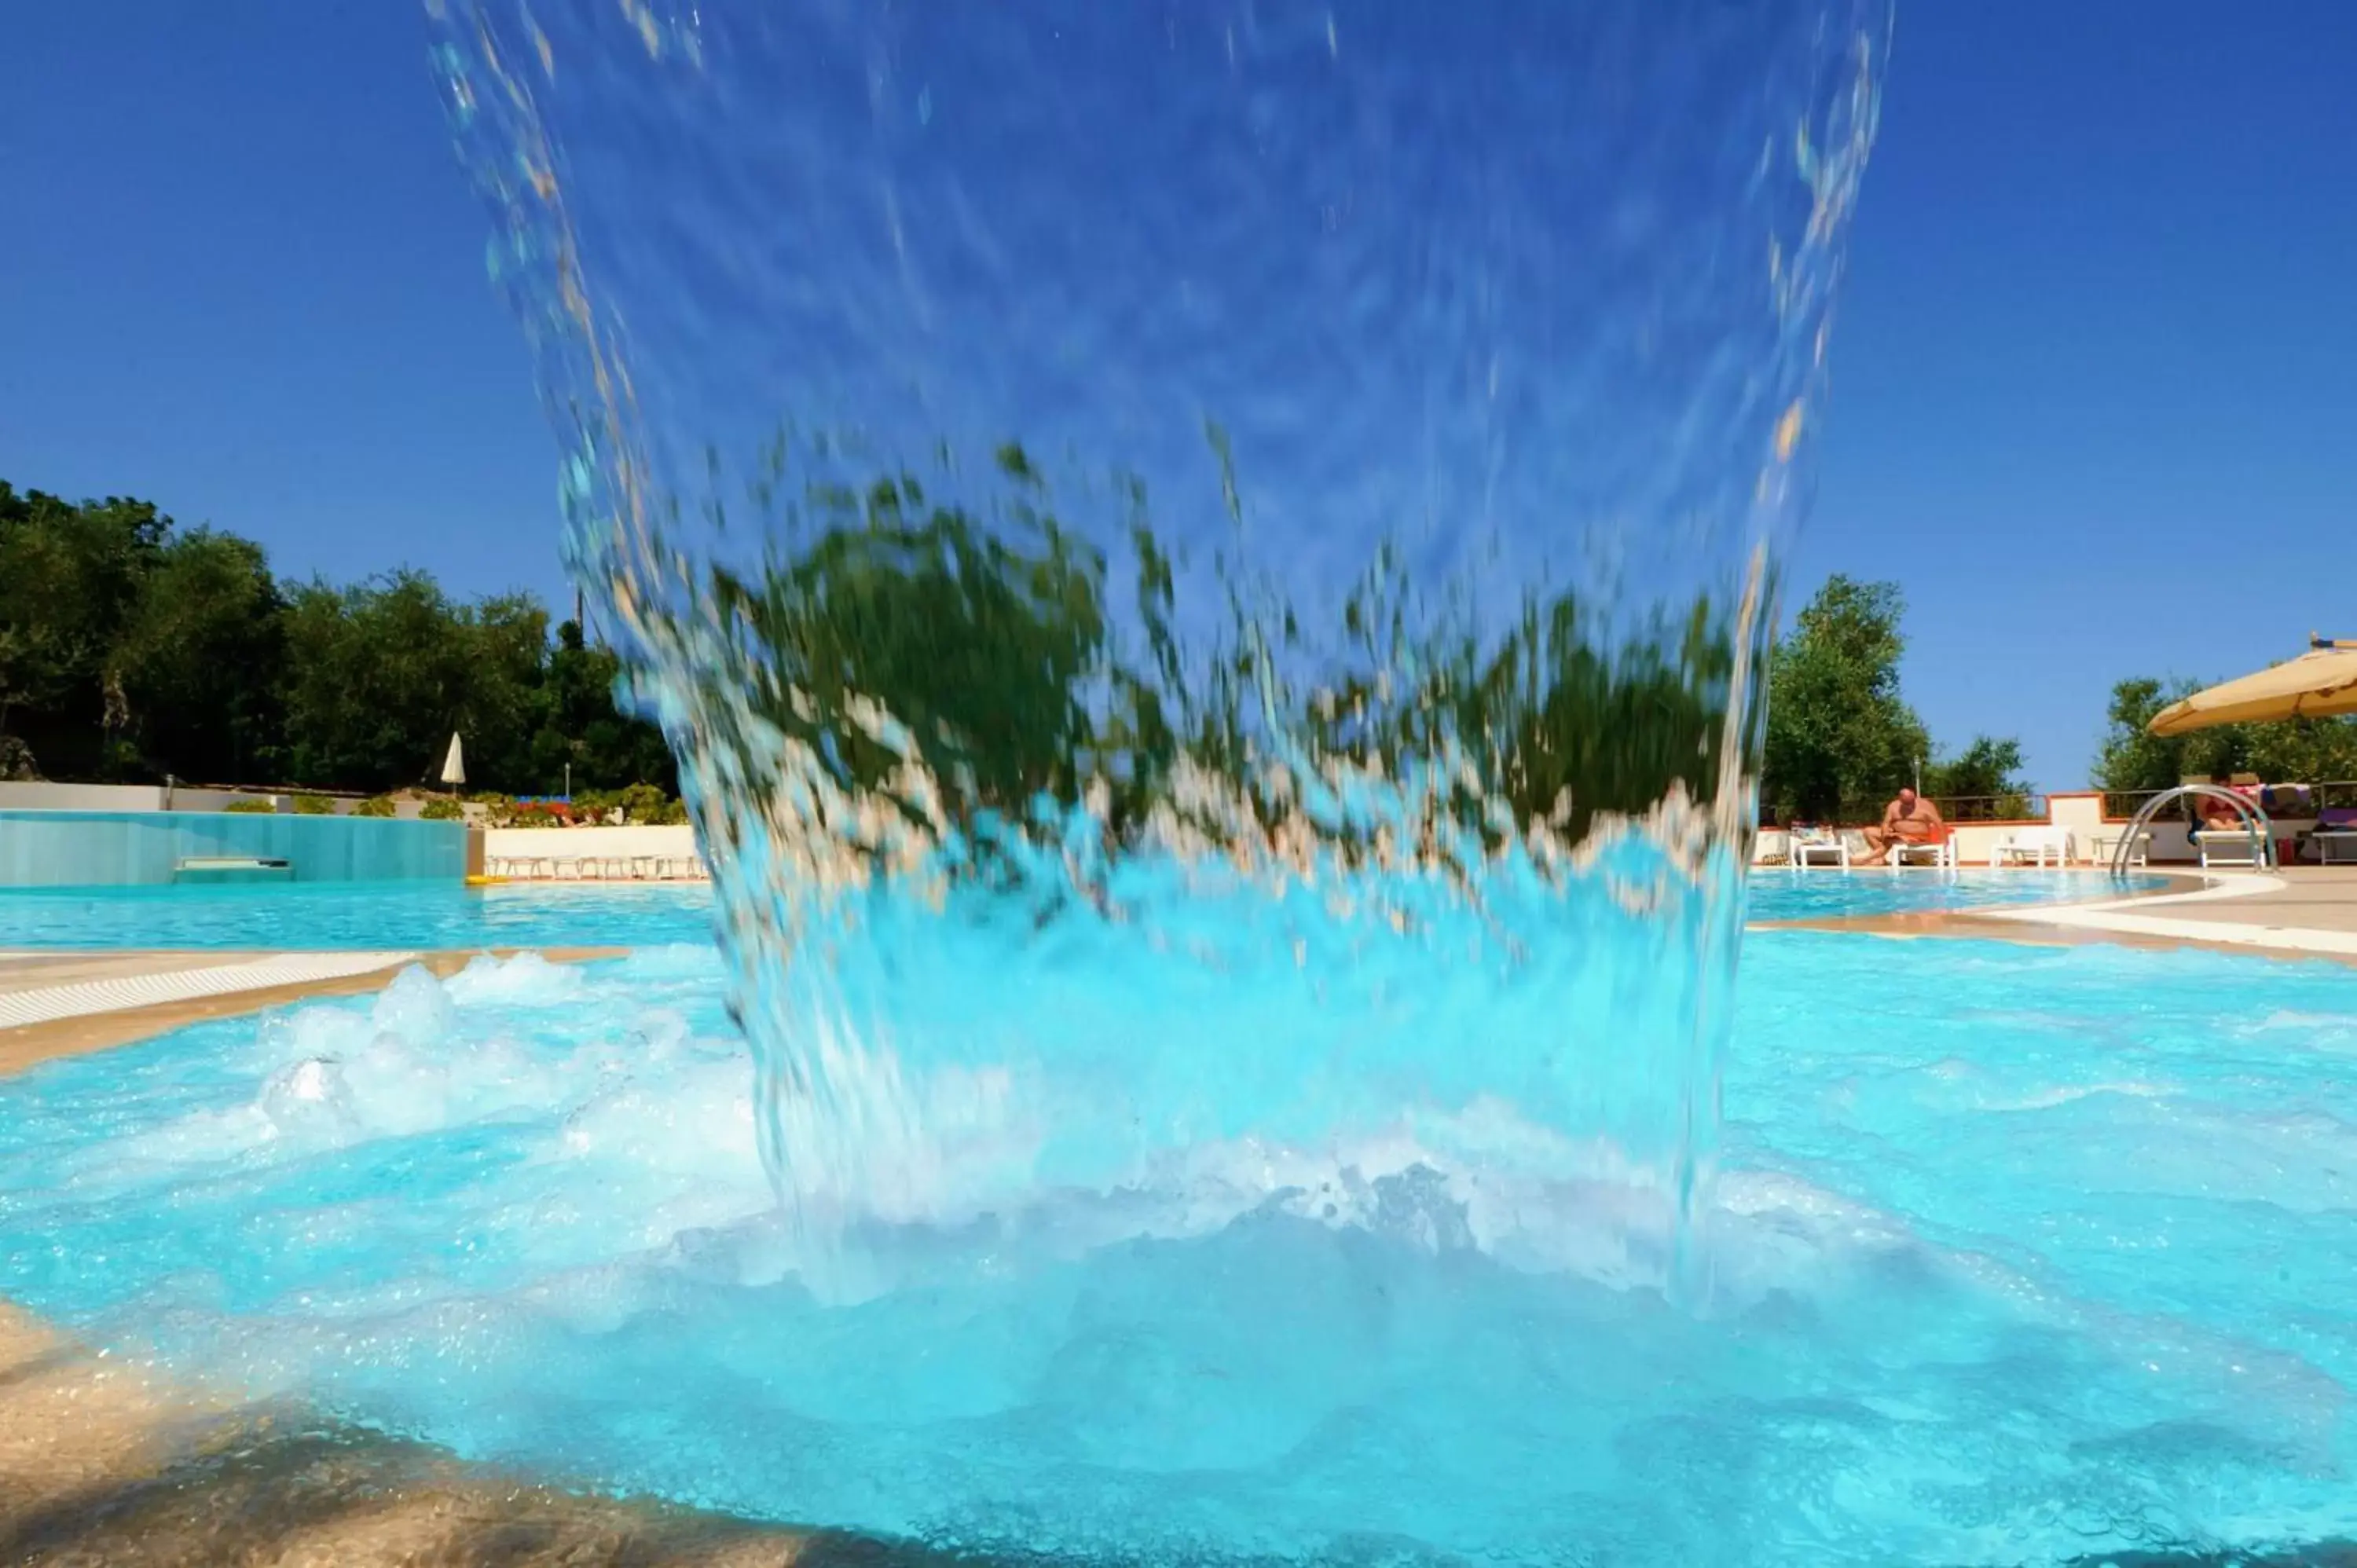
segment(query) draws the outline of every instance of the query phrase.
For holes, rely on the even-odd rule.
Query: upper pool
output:
[[[436,950],[526,947],[648,946],[707,940],[711,934],[711,897],[705,886],[523,886],[484,888],[413,884],[83,889],[0,893],[0,949]],[[1771,921],[2093,899],[2122,891],[2107,875],[2095,872],[1791,872],[1769,869],[1753,875],[1749,894],[1752,919]],[[2132,885],[2140,890],[2159,886],[2163,879],[2147,876]]]
[[[0,894],[0,949],[438,950],[523,947],[653,946],[711,940],[712,896],[704,885],[523,886],[470,888],[456,884],[390,884],[82,889]]]

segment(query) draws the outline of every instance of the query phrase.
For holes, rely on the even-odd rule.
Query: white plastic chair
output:
[[[2095,836],[2091,842],[2094,862],[2100,865],[2110,865],[2126,833],[2114,832]],[[2148,832],[2136,833],[2126,860],[2129,867],[2147,867],[2149,864],[2149,854],[2152,834]]]
[[[2075,837],[2069,830],[2056,827],[2041,827],[2018,830],[2008,834],[1993,848],[1991,862],[1996,866],[2028,861],[2042,868],[2050,864],[2058,869],[2069,866],[2076,857]]]

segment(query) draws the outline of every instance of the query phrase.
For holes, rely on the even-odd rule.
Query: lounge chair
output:
[[[2045,868],[2050,863],[2056,869],[2069,866],[2076,858],[2075,836],[2068,830],[2057,827],[2037,827],[2015,830],[1996,844],[1991,851],[1991,865],[2001,865],[2027,862]]]
[[[2273,865],[2272,842],[2251,829],[2240,827],[2230,829],[2204,829],[2192,833],[2201,868],[2238,866],[2260,869]]]
[[[2318,826],[2307,835],[2309,842],[2315,845],[2319,864],[2332,864],[2336,857],[2336,850],[2346,850],[2357,845],[2357,810],[2326,808],[2318,812]]]
[[[1850,845],[1845,834],[1825,832],[1822,830],[1795,831],[1791,841],[1791,868],[1796,873],[1813,865],[1820,865],[1847,870],[1851,864]]]
[[[1956,842],[1953,827],[1943,826],[1933,838],[1921,842],[1891,841],[1886,864],[1895,872],[1909,865],[1927,865],[1943,869],[1954,869],[1958,865]]]

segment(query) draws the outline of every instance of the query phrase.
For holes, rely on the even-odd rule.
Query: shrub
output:
[[[330,798],[323,795],[304,793],[294,796],[294,807],[296,813],[304,815],[335,815],[335,801]]]
[[[664,822],[671,800],[662,790],[650,784],[634,783],[622,789],[618,798],[628,822],[642,824]]]
[[[276,814],[276,806],[271,800],[240,799],[227,803],[222,809],[224,812],[242,814]]]
[[[392,797],[380,795],[362,800],[354,807],[350,814],[356,817],[375,818],[392,818],[397,815],[397,808]]]
[[[439,798],[426,800],[420,811],[421,819],[428,821],[441,821],[462,820],[464,815],[463,808],[457,800],[446,798]]]
[[[485,824],[490,827],[501,828],[516,825],[519,809],[512,797],[497,792],[484,791],[468,796],[468,803],[480,809]]]

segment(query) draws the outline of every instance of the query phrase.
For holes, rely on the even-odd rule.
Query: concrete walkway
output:
[[[395,968],[417,956],[406,950],[241,954],[73,954],[48,961],[21,957],[0,962],[0,1027],[12,1027],[206,996],[227,995],[320,980],[339,979]]]
[[[1982,920],[2267,952],[2357,960],[2357,866],[2295,867],[2273,873],[2214,872],[2206,886],[2188,890],[2089,905],[1977,912]]]

